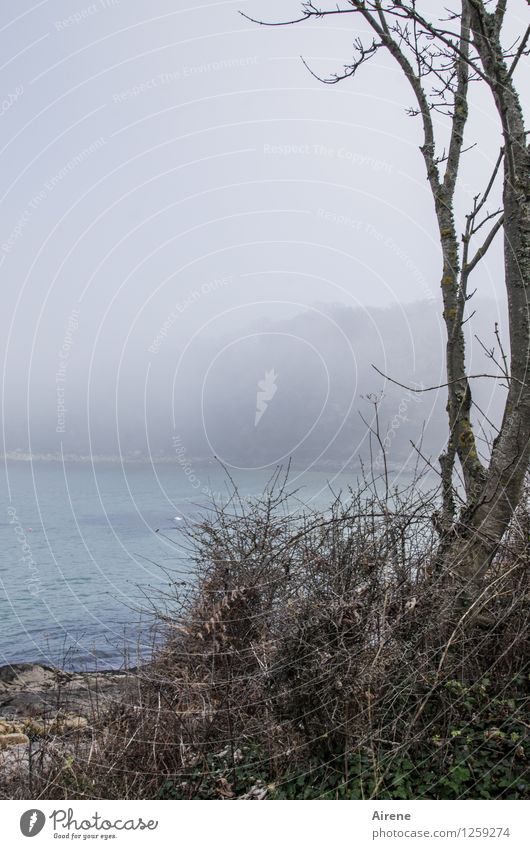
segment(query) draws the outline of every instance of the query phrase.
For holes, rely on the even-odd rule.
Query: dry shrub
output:
[[[528,510],[521,507],[480,597],[469,600],[454,576],[435,572],[436,540],[432,520],[437,493],[425,493],[419,480],[404,490],[380,498],[372,486],[335,496],[325,514],[299,506],[298,494],[288,490],[287,479],[276,474],[262,498],[245,501],[234,487],[227,502],[212,505],[198,523],[187,523],[182,535],[195,571],[185,591],[176,584],[155,605],[166,639],[151,663],[142,670],[139,701],[105,718],[89,767],[79,762],[77,784],[67,795],[137,798],[262,798],[266,796],[345,798],[468,798],[525,793],[525,730],[523,689],[528,653]],[[507,771],[503,790],[495,791],[499,765]],[[495,776],[491,788],[484,776]]]

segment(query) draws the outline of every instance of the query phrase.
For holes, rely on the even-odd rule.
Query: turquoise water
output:
[[[176,516],[193,518],[212,492],[221,498],[227,491],[225,472],[215,464],[193,468],[193,480],[181,466],[141,464],[30,462],[16,461],[3,466],[2,494],[4,504],[0,513],[1,554],[0,565],[0,664],[33,661],[76,668],[116,668],[126,655],[132,664],[151,649],[149,602],[168,584],[168,570],[174,580],[185,581],[188,575],[188,561],[181,542]],[[289,484],[301,487],[301,497],[313,506],[324,506],[330,502],[329,481],[335,490],[355,483],[354,473],[292,472]],[[257,495],[262,491],[271,473],[252,471],[235,474],[242,495]]]

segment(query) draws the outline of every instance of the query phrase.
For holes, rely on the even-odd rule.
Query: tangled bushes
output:
[[[156,606],[166,636],[163,647],[142,671],[140,693],[136,704],[123,704],[102,722],[89,762],[78,761],[70,770],[66,789],[59,773],[43,776],[43,794],[104,798],[524,798],[530,789],[527,700],[529,523],[526,508],[521,509],[480,596],[470,602],[453,575],[436,573],[436,537],[431,518],[436,498],[416,484],[382,502],[370,488],[336,496],[326,514],[300,508],[285,479],[276,475],[262,498],[243,502],[235,487],[226,503],[214,505],[197,524],[189,523],[182,533],[196,573],[184,590],[176,584]]]

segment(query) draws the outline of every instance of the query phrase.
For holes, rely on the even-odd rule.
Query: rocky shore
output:
[[[108,708],[115,702],[122,699],[136,679],[135,671],[113,671],[69,672],[39,664],[23,663],[0,667],[0,720],[46,719],[60,712],[73,713],[87,718]]]
[[[77,747],[81,736],[90,739],[92,725],[96,720],[101,721],[107,711],[117,704],[125,702],[134,691],[137,678],[134,671],[113,671],[69,672],[39,664],[22,663],[0,667],[0,781],[8,780],[28,771],[30,758],[46,745],[66,752],[73,741]]]

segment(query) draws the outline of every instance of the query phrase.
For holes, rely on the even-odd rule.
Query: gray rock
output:
[[[80,673],[67,672],[42,665],[26,663],[0,667],[0,718],[45,717],[59,713],[76,714],[91,718],[104,712],[117,703],[127,700],[137,679],[134,671],[127,672],[101,671]]]

